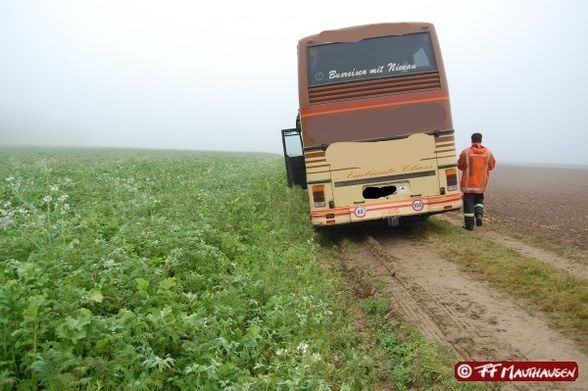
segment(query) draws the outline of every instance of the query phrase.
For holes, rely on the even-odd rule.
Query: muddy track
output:
[[[388,315],[390,320],[406,322],[417,328],[430,340],[438,341],[453,351],[460,360],[566,360],[577,361],[580,366],[580,377],[575,383],[559,384],[506,384],[503,389],[539,389],[588,390],[588,377],[582,373],[582,368],[588,368],[588,356],[575,347],[574,342],[551,329],[540,316],[527,313],[516,305],[509,296],[497,291],[459,271],[455,264],[442,258],[422,240],[422,227],[408,230],[387,228],[380,225],[370,225],[363,228],[342,231],[342,235],[358,242],[360,248],[343,250],[343,267],[348,277],[354,278],[358,284],[363,284],[367,273],[373,285],[378,280],[384,287],[383,293],[390,297],[392,309]]]

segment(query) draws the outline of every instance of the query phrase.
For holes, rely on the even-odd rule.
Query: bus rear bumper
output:
[[[329,209],[329,208],[311,211],[310,218],[313,225],[317,226],[347,224],[365,221],[382,219],[396,216],[400,217],[405,216],[437,214],[456,210],[462,207],[462,198],[461,193],[457,193],[437,196],[419,197],[409,198],[398,200],[346,206]]]

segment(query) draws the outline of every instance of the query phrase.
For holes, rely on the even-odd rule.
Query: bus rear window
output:
[[[432,47],[430,34],[426,32],[395,36],[389,36],[365,39],[357,42],[324,44],[313,46],[307,48],[309,86],[364,80],[431,72],[436,71],[436,64]]]

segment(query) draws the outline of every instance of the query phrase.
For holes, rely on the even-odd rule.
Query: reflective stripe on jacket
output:
[[[478,143],[473,143],[471,147],[466,149],[461,152],[458,162],[458,167],[462,172],[461,183],[461,191],[465,193],[483,193],[487,185],[489,177],[489,171],[495,167],[495,160],[491,151]]]

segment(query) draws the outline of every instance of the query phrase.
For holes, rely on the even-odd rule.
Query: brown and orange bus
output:
[[[298,44],[299,112],[295,128],[281,130],[289,185],[298,185],[308,189],[312,225],[333,225],[387,218],[393,225],[404,216],[424,216],[459,209],[462,204],[457,178],[456,155],[448,89],[439,45],[433,24],[425,23],[389,23],[353,27],[327,31],[301,39]]]

